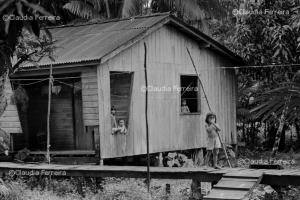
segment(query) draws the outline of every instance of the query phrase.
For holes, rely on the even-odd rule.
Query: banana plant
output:
[[[266,91],[259,95],[256,99],[257,105],[249,112],[253,113],[256,119],[260,119],[262,121],[267,121],[278,124],[278,128],[275,136],[275,140],[272,151],[272,156],[275,156],[278,150],[279,145],[282,131],[283,127],[286,122],[293,122],[297,121],[300,117],[300,69],[293,77],[289,82],[280,83],[280,86],[270,90]]]
[[[252,113],[256,119],[260,119],[261,121],[276,122],[278,121],[279,117],[283,112],[286,107],[288,107],[285,119],[287,121],[294,121],[300,117],[300,71],[298,71],[294,79],[289,82],[284,82],[279,84],[279,86],[273,89],[265,91],[257,96],[254,102],[257,105],[249,111]],[[285,104],[288,99],[288,104],[286,105]]]

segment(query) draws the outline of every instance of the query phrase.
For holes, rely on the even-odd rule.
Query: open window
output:
[[[118,121],[122,120],[126,127],[128,127],[129,116],[131,97],[133,75],[133,73],[129,72],[128,72],[122,72],[112,71],[114,72],[110,72],[110,86],[111,92],[110,90],[111,100],[111,108],[115,108],[115,117],[111,118],[116,122],[112,122],[112,127],[113,129],[115,123],[118,125]]]
[[[201,108],[200,103],[200,92],[198,78],[196,75],[181,75],[180,79],[181,93],[181,114],[199,113]]]

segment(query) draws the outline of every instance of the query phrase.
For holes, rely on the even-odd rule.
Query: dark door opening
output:
[[[82,121],[81,98],[81,91],[80,84],[80,79],[57,79],[54,83],[52,94],[50,121],[50,151],[65,150],[73,150],[77,149],[78,143],[78,135],[83,134],[84,132]],[[26,90],[29,98],[27,113],[29,148],[31,150],[39,150],[43,151],[46,150],[47,120],[48,89],[48,80],[41,83],[28,86],[26,86]]]

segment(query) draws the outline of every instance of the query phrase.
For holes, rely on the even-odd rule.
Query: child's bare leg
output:
[[[209,166],[209,164],[210,158],[213,152],[211,151],[213,150],[207,150],[207,152],[205,158],[205,165],[208,166]]]
[[[219,149],[213,149],[213,167],[218,167],[217,161],[218,163],[218,157]]]

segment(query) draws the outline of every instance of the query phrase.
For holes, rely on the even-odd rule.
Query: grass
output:
[[[0,185],[0,199],[3,200],[58,200],[113,200],[149,200],[146,186],[143,179],[105,178],[102,184],[98,184],[99,188],[95,188],[96,183],[88,179],[84,179],[80,178],[64,180],[51,180],[43,179],[38,181],[33,178],[25,180],[24,179],[12,180],[7,180]],[[163,180],[158,180],[154,179],[151,183],[151,199],[154,200],[170,199],[175,200],[188,200],[191,181]],[[166,194],[165,188],[167,183],[171,183],[171,190],[170,194]]]
[[[95,182],[90,179],[82,179],[82,178],[59,180],[54,179],[50,180],[43,179],[38,181],[31,179],[6,180],[0,184],[0,199],[3,200],[149,200],[145,183],[143,179],[106,178],[101,184],[96,184],[100,187],[95,189]],[[165,200],[169,199],[176,200],[188,200],[190,196],[190,189],[191,181],[183,180],[163,180],[153,179],[151,183],[151,200]],[[259,185],[254,191],[251,200],[280,200],[279,195],[272,190],[270,186]],[[281,199],[288,200],[298,200],[300,195],[300,190],[296,187],[288,187],[283,190]],[[171,184],[171,189],[170,194],[166,194],[166,183]],[[35,184],[39,181],[39,185]]]

